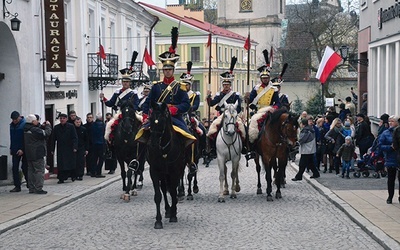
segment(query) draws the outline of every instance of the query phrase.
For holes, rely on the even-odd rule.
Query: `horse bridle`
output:
[[[287,118],[282,122],[281,127],[281,131],[280,136],[281,142],[279,143],[280,145],[285,144],[289,147],[288,138],[288,136],[283,132],[286,127],[289,123],[290,114],[288,114]]]
[[[227,124],[224,121],[224,127],[223,125],[222,129],[225,135],[230,136],[234,136],[230,134],[229,133],[228,131],[225,131],[225,126],[227,127],[229,125],[234,125],[236,128],[235,117],[233,116],[232,115]],[[235,143],[239,136],[238,133],[234,133],[237,134],[232,143],[227,143],[222,135],[221,138],[225,145],[228,147],[230,159],[232,158],[231,155],[231,146]],[[225,120],[226,116],[227,115],[223,114],[223,121]],[[236,154],[240,153],[236,151],[236,148],[234,148]]]

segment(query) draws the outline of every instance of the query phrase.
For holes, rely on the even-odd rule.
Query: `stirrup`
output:
[[[256,157],[256,153],[253,151],[249,151],[251,152],[246,153],[245,157],[247,161],[248,161],[255,158]]]

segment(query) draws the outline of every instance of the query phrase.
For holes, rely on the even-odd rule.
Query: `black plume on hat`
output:
[[[130,70],[132,70],[134,64],[137,58],[138,54],[138,52],[137,51],[133,51],[130,65]]]
[[[186,73],[182,73],[180,77],[181,80],[186,83],[191,84],[191,79],[192,81],[193,77],[191,74],[192,64],[194,64],[190,61],[188,61],[187,64],[187,71]]]
[[[177,46],[178,36],[178,29],[177,27],[173,27],[171,31],[171,46],[169,47],[169,51],[171,54],[175,54],[176,51],[175,50]]]
[[[234,56],[233,58],[232,56],[230,68],[230,72],[232,75],[233,71],[233,70],[237,61],[237,57]]]
[[[269,50],[265,49],[261,52],[263,53],[266,64],[266,66],[270,66],[269,55],[268,51]]]
[[[283,66],[282,70],[279,76],[279,77],[281,80],[283,76],[287,69],[288,65],[288,63],[285,63]]]
[[[188,61],[187,64],[187,74],[190,74],[192,67],[193,63],[190,61]]]

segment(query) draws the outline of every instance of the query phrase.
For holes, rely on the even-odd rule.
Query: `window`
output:
[[[89,9],[89,40],[90,38],[89,42],[90,42],[89,52],[93,52],[91,53],[97,52],[96,43],[95,39],[94,39],[96,36],[95,19],[95,16],[94,11],[95,10]]]
[[[200,60],[200,47],[191,47],[191,61],[194,62],[199,62]]]
[[[128,26],[126,35],[127,39],[126,44],[127,51],[127,55],[129,55],[125,61],[127,61],[129,60],[130,63],[130,60],[133,50],[132,32],[132,31],[133,30],[129,27]]]
[[[200,81],[198,80],[193,80],[191,90],[195,92],[198,91],[200,91]]]
[[[72,43],[73,39],[69,37],[72,35],[72,18],[71,21],[69,16],[71,12],[70,7],[70,1],[65,1],[64,4],[64,26],[65,32],[64,30],[65,39],[65,43],[66,55],[72,55],[74,51],[73,52],[73,47]]]
[[[222,55],[222,48],[220,47],[218,47],[218,61],[222,62],[221,61],[223,60]]]
[[[115,23],[116,22],[112,21],[110,23],[110,46],[109,51],[112,53],[116,53],[116,47],[115,40],[117,40],[113,38],[115,38]]]
[[[224,48],[224,54],[225,62],[229,62],[228,57],[228,52],[227,48]]]
[[[103,17],[101,17],[101,29],[100,40],[101,44],[103,47],[105,51],[106,53],[107,51],[107,43],[105,38],[106,36],[106,29],[105,18]]]

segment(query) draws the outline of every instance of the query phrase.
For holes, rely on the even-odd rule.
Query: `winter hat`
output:
[[[389,118],[389,115],[385,113],[381,115],[380,118],[382,121],[387,123]]]
[[[344,126],[346,127],[350,127],[350,125],[351,125],[349,121],[345,121]]]
[[[14,120],[18,118],[20,115],[20,113],[16,111],[13,111],[11,114],[10,118]]]
[[[37,120],[36,115],[32,114],[29,114],[26,118],[26,123],[32,123],[32,122]]]
[[[351,136],[347,136],[346,135],[345,140],[347,140],[351,141],[352,140]]]

